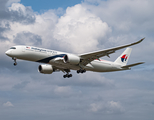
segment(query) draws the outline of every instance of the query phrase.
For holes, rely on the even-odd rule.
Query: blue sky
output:
[[[60,7],[64,9],[66,9],[68,7],[75,6],[73,5],[79,4],[84,0],[21,0],[21,3],[25,5],[26,6],[31,6],[34,11],[40,12],[42,10],[54,9],[58,9]]]
[[[103,120],[101,119],[110,120],[154,120],[154,113],[153,115],[154,108],[154,58],[153,54],[154,50],[154,23],[154,0],[145,0],[141,1],[137,0],[85,0],[81,2],[80,0],[60,0],[51,1],[35,0],[1,0],[0,9],[0,62],[0,117],[4,120],[43,120],[73,120]],[[146,39],[141,43],[132,47],[132,52],[128,62],[128,64],[139,62],[145,62],[145,64],[134,67],[130,70],[126,71],[106,73],[98,73],[87,71],[86,74],[76,74],[76,71],[71,71],[73,77],[69,79],[63,79],[63,72],[54,72],[53,74],[45,75],[38,72],[38,67],[41,63],[30,62],[21,60],[17,60],[18,65],[13,67],[13,60],[4,54],[11,46],[18,45],[28,45],[74,53],[83,53],[110,48],[137,41],[144,37]],[[110,58],[106,57],[100,58],[114,61],[125,49],[118,51],[110,56]]]

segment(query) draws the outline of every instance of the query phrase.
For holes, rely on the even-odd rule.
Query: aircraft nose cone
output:
[[[10,55],[10,51],[9,50],[4,53],[9,56]]]

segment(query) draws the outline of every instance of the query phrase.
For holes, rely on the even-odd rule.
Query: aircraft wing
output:
[[[130,46],[135,45],[143,41],[145,38],[142,38],[142,39],[136,42],[129,44],[121,46],[108,49],[98,51],[82,54],[78,55],[81,57],[81,63],[82,65],[86,65],[92,61],[96,59],[98,59],[104,56],[108,56],[108,58],[110,54],[115,53],[115,51],[125,48]]]

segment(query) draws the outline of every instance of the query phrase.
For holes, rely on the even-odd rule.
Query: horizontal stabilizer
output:
[[[138,62],[140,63],[129,64],[131,65],[122,66],[121,68],[127,68],[131,67],[145,63],[143,62]]]

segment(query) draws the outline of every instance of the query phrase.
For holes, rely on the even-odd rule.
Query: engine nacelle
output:
[[[64,63],[77,64],[79,64],[80,60],[81,59],[77,56],[72,54],[68,54],[64,56]]]
[[[47,74],[52,74],[54,71],[53,67],[50,65],[39,65],[38,70],[40,73]]]

